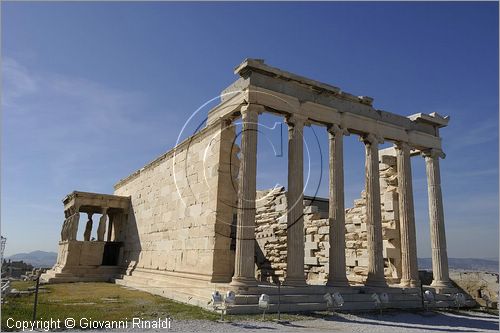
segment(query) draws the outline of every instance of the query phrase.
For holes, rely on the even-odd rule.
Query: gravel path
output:
[[[407,313],[403,312],[387,313],[382,315],[370,314],[338,314],[329,318],[304,320],[280,323],[268,321],[245,321],[222,323],[202,320],[180,321],[172,321],[170,330],[149,330],[149,332],[164,332],[168,331],[177,332],[255,332],[263,333],[268,332],[306,332],[310,333],[331,331],[340,333],[345,332],[377,332],[384,333],[392,331],[395,333],[406,332],[499,332],[499,321],[497,316],[474,312],[461,311],[453,313],[449,312],[431,313]],[[130,328],[126,332],[138,332],[143,330]]]

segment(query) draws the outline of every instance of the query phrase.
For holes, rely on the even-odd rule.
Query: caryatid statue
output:
[[[88,219],[84,233],[84,241],[90,241],[90,237],[91,235],[93,222],[92,217],[93,214],[91,213],[87,213]]]
[[[61,231],[61,241],[65,241],[68,240],[68,227],[69,221],[68,217],[65,217]]]
[[[99,223],[97,231],[97,240],[100,241],[104,241],[105,232],[106,230],[107,212],[107,208],[103,208],[102,213],[102,215],[99,221]]]
[[[79,208],[75,208],[75,211],[73,215],[69,218],[68,225],[68,240],[76,240],[77,236],[79,220],[80,215],[79,212]]]

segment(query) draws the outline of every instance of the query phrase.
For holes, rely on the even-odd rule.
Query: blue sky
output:
[[[63,221],[62,198],[73,190],[111,193],[116,182],[174,146],[180,129],[191,113],[234,81],[233,67],[247,57],[264,58],[268,64],[335,85],[352,94],[374,96],[376,108],[404,115],[435,112],[452,117],[449,126],[441,131],[446,158],[441,163],[449,257],[498,257],[498,88],[498,4],[494,2],[480,3],[278,3],[60,3],[2,3],[2,234],[8,237],[6,254],[39,249],[55,251]],[[430,253],[425,166],[422,158],[413,158],[413,171],[419,257],[428,257]],[[346,206],[350,206],[363,188],[364,149],[355,136],[345,138]],[[306,194],[327,195],[326,173],[319,181],[319,170],[326,172],[326,159],[321,166],[319,156],[326,153],[327,143],[324,128],[306,128],[306,139],[311,142],[312,172]],[[286,185],[286,157],[274,157],[267,142],[260,140],[258,187],[265,188],[278,183]],[[262,117],[263,124],[272,125],[279,117]],[[269,138],[279,141],[277,131],[270,131]],[[200,111],[200,122],[208,109]],[[315,133],[320,144],[315,146]]]

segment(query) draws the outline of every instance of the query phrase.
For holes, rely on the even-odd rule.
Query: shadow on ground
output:
[[[433,312],[411,313],[389,313],[391,312],[380,315],[372,314],[364,314],[345,316],[335,316],[323,318],[324,320],[348,323],[353,324],[384,326],[388,328],[401,328],[427,330],[447,332],[457,332],[458,330],[462,332],[473,332],[485,330],[491,330],[498,331],[499,327],[498,318],[491,315],[460,312]]]

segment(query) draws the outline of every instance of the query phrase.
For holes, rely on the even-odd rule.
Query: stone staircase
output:
[[[41,275],[41,283],[59,283],[82,282],[109,282],[121,269],[117,266],[76,266],[78,267],[62,270],[57,267],[47,271]]]
[[[192,283],[179,283],[179,279],[159,272],[153,273],[147,271],[135,270],[130,274],[118,274],[111,280],[116,284],[144,291],[184,303],[201,307],[210,310],[214,310],[210,303],[211,293],[216,290],[223,294],[230,290],[235,291],[237,295],[234,305],[226,312],[232,314],[239,314],[262,313],[258,306],[258,300],[262,293],[270,296],[270,307],[266,312],[273,313],[278,311],[278,302],[280,312],[308,312],[329,310],[323,297],[327,293],[340,292],[344,300],[344,306],[335,310],[354,312],[379,310],[371,297],[373,293],[386,292],[389,296],[389,303],[384,305],[382,309],[422,309],[423,307],[420,288],[401,288],[397,287],[375,288],[363,286],[353,286],[345,288],[334,288],[321,285],[309,285],[305,287],[298,287],[282,286],[279,291],[276,285],[264,283],[257,286],[238,290],[226,283],[216,284],[203,280],[193,279]],[[435,302],[431,304],[426,304],[425,308],[442,308],[455,306],[453,294],[435,294]],[[474,301],[468,297],[465,306],[473,306]],[[428,287],[424,289],[433,289]]]
[[[364,287],[336,288],[332,288],[323,286],[309,286],[305,287],[282,287],[279,296],[277,287],[269,288],[255,288],[259,290],[250,290],[246,292],[241,292],[237,295],[235,305],[227,312],[232,314],[247,313],[260,313],[263,311],[258,308],[258,299],[262,293],[269,295],[271,305],[267,312],[277,312],[279,303],[280,312],[300,312],[323,311],[328,310],[326,302],[323,298],[326,292],[330,292],[339,291],[344,299],[344,305],[336,310],[347,311],[368,311],[378,309],[371,298],[372,292],[381,292],[383,289],[372,289]],[[422,303],[419,289],[404,290],[399,288],[384,288],[383,290],[389,294],[389,304],[383,306],[385,309],[396,308],[422,308]]]
[[[371,297],[371,293],[382,291],[363,287],[355,287],[336,289],[324,286],[291,287],[285,286],[281,287],[278,295],[278,289],[275,285],[265,284],[240,290],[235,289],[227,284],[215,284],[204,281],[194,281],[190,284],[176,282],[175,279],[165,277],[160,274],[156,277],[149,273],[136,270],[130,275],[117,275],[113,280],[116,284],[141,290],[172,299],[184,303],[198,306],[210,310],[214,310],[210,304],[211,292],[217,290],[223,295],[231,289],[237,293],[235,303],[227,312],[231,314],[261,313],[263,311],[258,308],[258,301],[261,294],[266,293],[270,298],[270,307],[266,312],[277,312],[279,303],[280,312],[301,312],[322,311],[329,310],[323,297],[326,292],[340,291],[346,304],[339,310],[348,311],[364,311],[377,309]],[[390,302],[385,308],[421,308],[422,304],[419,289],[383,288],[390,296]]]

